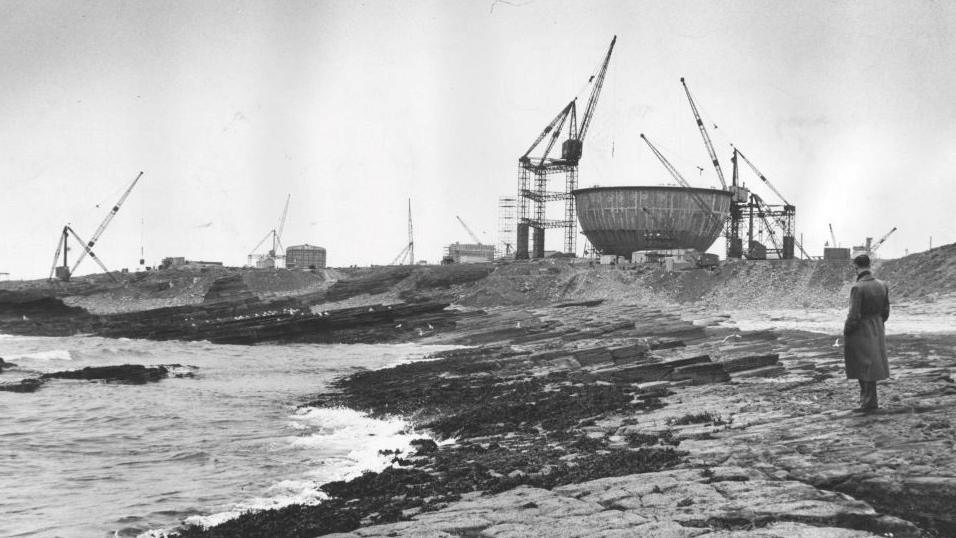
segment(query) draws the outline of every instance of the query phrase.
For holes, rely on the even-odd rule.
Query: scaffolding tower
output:
[[[588,79],[588,86],[592,89],[579,123],[576,97],[569,102],[540,133],[530,147],[519,159],[518,219],[516,228],[515,255],[516,259],[544,258],[545,229],[564,228],[564,252],[576,256],[577,220],[575,201],[572,193],[577,187],[579,162],[582,156],[584,140],[595,111],[616,39],[615,35],[597,72]],[[564,202],[563,219],[548,219],[546,210],[549,202]],[[564,190],[548,190],[549,179],[564,176]],[[558,145],[559,139],[564,139],[560,145],[560,156],[553,156],[552,152]],[[532,248],[529,255],[529,232],[533,232],[531,238]]]
[[[576,164],[553,164],[542,167],[526,162],[521,164],[520,177],[517,250],[518,254],[528,252],[528,238],[529,230],[533,232],[531,239],[531,258],[544,258],[544,235],[546,229],[564,228],[564,253],[576,253],[577,225],[576,207],[573,192],[577,187],[578,168]],[[547,219],[548,202],[564,202],[564,219]],[[549,176],[563,175],[565,179],[564,191],[547,191]]]
[[[518,199],[514,197],[500,197],[498,205],[498,238],[496,247],[497,251],[496,258],[512,258],[514,255],[515,247],[514,243],[516,235],[516,223],[518,203]]]

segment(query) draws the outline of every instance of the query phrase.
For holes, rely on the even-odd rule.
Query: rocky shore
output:
[[[831,336],[793,331],[739,331],[727,316],[685,319],[678,313],[648,307],[594,304],[498,310],[460,320],[454,330],[432,336],[428,341],[470,343],[478,347],[443,353],[431,360],[378,371],[361,372],[341,380],[335,393],[319,395],[308,406],[347,405],[377,415],[397,414],[411,418],[425,431],[454,443],[421,442],[414,454],[394,454],[394,468],[347,482],[322,486],[330,498],[321,504],[250,513],[211,529],[187,528],[180,536],[314,536],[337,532],[344,536],[603,536],[947,536],[956,534],[951,507],[956,505],[956,433],[951,422],[956,401],[954,335],[894,336],[889,343],[894,360],[894,380],[881,385],[884,411],[874,415],[855,415],[855,388],[842,377],[842,352]]]
[[[762,329],[740,329],[733,311],[787,310],[797,317],[843,308],[851,281],[843,266],[796,261],[783,263],[728,263],[716,271],[663,272],[642,267],[584,268],[558,262],[471,267],[365,269],[310,282],[286,278],[296,290],[259,289],[264,276],[218,274],[197,291],[202,300],[155,309],[106,312],[89,293],[81,310],[70,296],[15,290],[0,298],[0,332],[23,334],[87,333],[157,339],[202,339],[221,343],[293,342],[413,342],[470,346],[390,369],[358,372],[338,381],[333,392],[314,395],[303,406],[347,406],[377,416],[401,415],[422,434],[413,453],[384,451],[394,465],[384,471],[321,486],[328,498],[320,504],[251,512],[212,528],[187,527],[177,531],[177,536],[530,536],[956,536],[956,345],[955,332],[902,331],[888,337],[892,379],[880,384],[882,411],[868,415],[855,414],[857,387],[845,379],[838,328],[829,334],[784,328],[770,316]],[[913,327],[956,314],[956,279],[947,279],[956,246],[885,263],[894,299],[898,291]],[[933,277],[921,286],[920,274]]]

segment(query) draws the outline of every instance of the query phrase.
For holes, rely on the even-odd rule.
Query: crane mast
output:
[[[870,250],[870,254],[873,254],[898,228],[894,227],[882,237],[872,246]]]
[[[84,251],[78,258],[70,270],[70,274],[74,274],[78,266],[88,253],[95,258],[92,251],[93,247],[127,198],[134,187],[142,176],[144,172],[140,171],[139,173],[122,195],[117,203],[113,207],[101,223],[88,243],[85,243]]]
[[[481,242],[478,237],[474,233],[460,217],[456,215],[456,218],[461,224],[466,231],[475,242],[476,244],[481,245]]]
[[[90,242],[85,241],[68,225],[64,225],[54,257],[49,280],[53,281],[54,275],[64,281],[68,281],[72,274],[67,262],[68,258],[67,254],[69,249],[67,242],[71,235],[81,246],[84,250],[84,255],[88,254],[110,278],[114,283],[119,281],[109,270],[90,248]],[[63,264],[60,266],[57,265],[61,251],[63,255]]]
[[[565,232],[564,250],[572,255],[576,252],[577,220],[575,201],[572,193],[577,187],[578,167],[583,151],[583,144],[593,118],[616,42],[616,36],[614,36],[597,72],[588,79],[591,90],[583,114],[578,116],[577,97],[571,99],[539,134],[525,153],[519,157],[519,204],[516,246],[516,259],[541,258],[544,252],[544,233],[546,228],[563,228]],[[546,203],[564,201],[564,218],[560,220],[550,220],[546,218]],[[548,190],[549,175],[565,174],[565,185],[563,191]],[[562,136],[561,156],[552,156],[552,152]],[[529,231],[533,231],[533,249],[529,257]]]
[[[414,265],[414,249],[413,232],[411,206],[410,199],[408,201],[408,242],[406,245],[392,261],[389,265],[404,264],[407,262],[410,265]]]
[[[726,182],[711,140],[699,113],[698,109],[694,101],[690,91],[683,77],[680,80],[683,86],[698,127],[713,165],[716,171],[723,190],[727,188]]]
[[[276,257],[275,251],[277,247],[282,251],[281,239],[288,211],[291,194],[288,194],[282,215],[281,216],[279,225],[277,230],[273,230],[273,248],[270,252],[270,256]]]
[[[411,206],[410,197],[408,203],[408,250],[409,264],[414,266],[415,260],[414,251],[413,228]]]
[[[732,161],[734,166],[733,185],[731,189],[734,193],[732,213],[734,219],[742,219],[745,208],[751,214],[748,220],[753,221],[752,213],[756,209],[761,220],[765,225],[772,238],[778,237],[774,226],[778,227],[782,238],[782,247],[774,241],[775,248],[780,259],[794,259],[797,247],[805,258],[811,258],[803,246],[796,238],[794,231],[795,214],[796,209],[769,180],[738,148],[734,145]],[[782,201],[782,205],[776,204],[771,205],[758,196],[742,188],[738,184],[739,162],[741,158],[761,181],[770,188],[777,197]],[[749,196],[749,202],[737,201],[738,193],[742,196]],[[739,224],[730,226],[739,230]],[[749,241],[754,241],[751,232]],[[753,252],[753,248],[748,248],[748,252]]]
[[[609,63],[616,41],[616,36],[614,36],[600,70],[596,78],[592,77],[591,81],[595,82],[578,132],[578,139],[582,144],[590,125],[602,89]],[[579,159],[581,155],[581,149],[579,146],[575,159]]]
[[[744,160],[752,170],[759,178],[763,182],[772,190],[785,205],[792,205],[786,199],[754,164],[741,152],[735,148],[736,154]]]

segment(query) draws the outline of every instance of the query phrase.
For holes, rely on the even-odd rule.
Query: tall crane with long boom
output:
[[[838,245],[833,228],[832,223],[828,223],[832,242],[831,245],[834,249],[838,247]]]
[[[870,249],[870,255],[876,252],[881,245],[898,229],[894,227],[877,241]]]
[[[598,71],[588,79],[591,91],[587,104],[579,120],[577,109],[577,98],[572,99],[543,130],[528,149],[519,159],[520,174],[519,183],[519,216],[517,228],[516,259],[528,259],[529,230],[533,230],[533,250],[530,257],[541,258],[544,252],[544,233],[546,228],[563,228],[565,232],[564,250],[573,255],[576,250],[577,221],[574,197],[571,193],[577,186],[579,162],[583,153],[583,144],[594,115],[616,40],[614,36]],[[565,201],[564,220],[546,220],[546,202]],[[548,176],[565,173],[565,189],[561,191],[548,191]],[[562,144],[560,157],[550,155],[561,136],[566,136]],[[538,149],[543,149],[539,155],[532,156]],[[543,148],[538,148],[548,138]]]
[[[408,201],[408,242],[401,252],[393,259],[390,265],[403,264],[414,265],[415,262],[414,251],[413,229],[410,199]]]
[[[805,259],[810,259],[809,255],[806,251],[801,243],[797,241],[793,229],[793,222],[796,210],[795,206],[788,201],[773,184],[738,148],[734,147],[734,155],[741,158],[751,169],[758,178],[783,202],[782,211],[774,211],[768,207],[768,209],[780,227],[783,231],[784,249],[787,250],[789,248],[787,244],[791,241],[799,248]],[[784,257],[788,256],[789,252],[785,252]]]
[[[283,211],[281,215],[278,227],[269,231],[252,250],[248,256],[248,264],[252,265],[253,259],[257,259],[257,267],[276,267],[276,261],[285,257],[282,253],[284,249],[281,243],[281,238],[286,220],[288,211],[291,194],[289,194],[285,203]],[[271,237],[272,241],[272,247],[265,255],[257,255],[256,251]]]
[[[89,243],[83,240],[69,225],[65,225],[61,233],[61,237],[58,241],[58,246],[53,258],[53,264],[49,278],[52,282],[54,275],[62,281],[69,281],[72,273],[69,268],[68,261],[68,253],[69,249],[68,242],[70,235],[80,244],[84,251],[84,255],[88,254],[115,283],[119,281],[109,270],[90,248]],[[62,251],[63,257],[63,262],[61,266],[56,265]]]
[[[77,268],[88,253],[95,258],[92,249],[111,221],[123,204],[144,173],[140,171],[101,223],[90,240],[85,245],[83,252],[79,256],[70,270],[68,274],[74,274]]]
[[[761,181],[769,187],[785,205],[789,206],[792,205],[776,188],[762,172],[741,152],[735,146],[734,150],[737,156],[743,159],[744,161],[758,177]]]
[[[477,245],[481,245],[481,241],[460,217],[456,215],[456,218],[460,223],[466,231],[475,242]]]
[[[781,201],[782,205],[772,205],[761,200],[758,205],[762,205],[761,210],[768,216],[772,218],[781,231],[783,246],[778,252],[781,259],[790,259],[794,257],[794,247],[798,248],[805,259],[811,258],[802,245],[796,238],[794,231],[794,226],[796,207],[788,201],[769,179],[734,145],[733,160],[736,168],[739,158],[743,160],[753,172]]]
[[[697,107],[683,76],[679,79],[683,86],[698,127],[713,165],[715,169],[722,188],[726,190],[727,186],[724,176],[711,140],[700,115]]]

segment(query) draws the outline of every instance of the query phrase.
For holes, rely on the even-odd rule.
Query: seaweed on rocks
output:
[[[430,439],[414,439],[412,454],[389,453],[395,465],[379,473],[368,472],[352,480],[326,484],[320,487],[330,497],[317,506],[289,508],[248,514],[206,531],[195,527],[183,530],[180,536],[311,536],[351,530],[362,526],[410,519],[415,514],[439,509],[471,492],[490,494],[525,486],[549,489],[573,483],[607,477],[664,470],[683,461],[685,453],[675,449],[668,434],[645,434],[646,444],[636,447],[609,445],[608,433],[595,435],[596,423],[606,416],[631,414],[663,406],[657,398],[642,396],[640,388],[629,383],[578,383],[574,374],[563,371],[529,373],[527,357],[504,345],[441,352],[438,357],[381,370],[358,372],[332,383],[335,392],[319,395],[309,406],[343,405],[368,411],[372,416],[404,415],[440,438],[455,438],[457,442],[439,445]]]
[[[443,436],[477,437],[519,431],[535,433],[539,427],[548,432],[561,432],[576,424],[580,419],[611,411],[629,411],[637,408],[632,402],[634,394],[619,385],[574,385],[570,384],[554,385],[545,380],[535,379],[502,383],[492,379],[484,383],[477,383],[473,380],[464,381],[455,379],[445,381],[443,386],[437,387],[441,391],[459,395],[459,402],[454,413],[425,424],[427,428]]]

